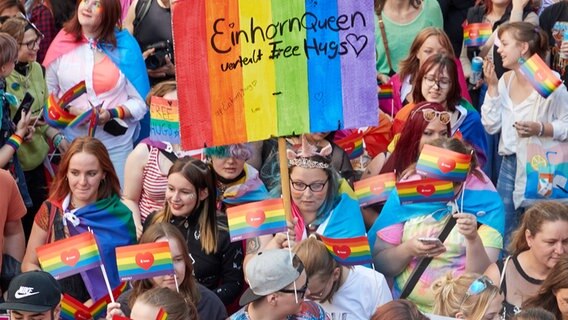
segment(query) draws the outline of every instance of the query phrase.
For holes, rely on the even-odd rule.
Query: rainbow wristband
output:
[[[111,109],[108,110],[111,116],[111,118],[117,118],[124,119],[125,115],[124,107],[120,106],[119,107]]]
[[[5,142],[15,150],[13,151],[17,151],[23,141],[23,138],[20,136],[16,134],[12,134],[8,139],[8,140]]]

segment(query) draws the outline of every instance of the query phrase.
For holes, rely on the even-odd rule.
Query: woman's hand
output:
[[[457,229],[459,233],[463,235],[466,239],[470,241],[474,240],[478,237],[477,226],[477,220],[475,215],[467,213],[453,213],[453,218],[457,219],[456,224]]]
[[[521,137],[525,138],[533,136],[538,136],[540,132],[540,128],[541,124],[539,122],[529,121],[520,121],[514,123],[513,126],[517,131],[517,134]]]
[[[111,120],[111,115],[109,110],[102,108],[99,110],[98,125],[103,125],[107,123],[107,122]]]
[[[274,236],[264,249],[265,250],[270,249],[274,249],[293,248],[296,242],[295,240],[296,238],[295,227],[297,223],[297,218],[293,218],[292,221],[287,221],[287,233],[281,232],[274,235]]]
[[[520,10],[522,11],[530,0],[512,0],[512,8],[515,9]]]
[[[493,62],[488,59],[484,59],[483,67],[484,77],[485,80],[488,86],[492,87],[496,87],[498,83],[498,79],[496,74],[495,72],[495,68]]]
[[[22,115],[20,120],[16,125],[16,131],[15,133],[19,136],[25,139],[28,135],[30,131],[31,112],[26,112],[22,110]],[[30,132],[33,133],[33,130]]]
[[[408,240],[404,244],[408,249],[414,257],[435,257],[445,252],[446,252],[446,247],[438,242],[425,242],[418,239],[424,236],[417,236],[413,238]]]
[[[380,73],[377,72],[377,80],[378,80],[380,84],[386,84],[390,82],[390,77],[388,75]]]
[[[107,305],[107,314],[106,319],[108,320],[112,320],[113,316],[115,316],[115,315],[124,317],[125,316],[121,309],[120,308],[120,303],[116,302],[112,302]]]

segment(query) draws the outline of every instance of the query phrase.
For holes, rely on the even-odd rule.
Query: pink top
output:
[[[93,88],[96,94],[99,95],[108,91],[112,90],[116,85],[119,79],[120,71],[107,55],[104,55],[103,59],[95,64],[93,70]]]
[[[165,201],[165,194],[167,186],[167,174],[161,172],[160,167],[160,161],[159,157],[160,151],[157,147],[150,146],[150,149],[148,161],[143,171],[143,179],[142,190],[139,202],[139,207],[142,224],[148,215],[154,211],[162,208]]]

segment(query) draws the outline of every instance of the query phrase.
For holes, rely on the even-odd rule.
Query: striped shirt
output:
[[[162,208],[165,201],[165,194],[167,186],[167,174],[162,172],[160,169],[160,149],[153,146],[149,146],[150,148],[149,157],[143,171],[143,177],[142,190],[139,202],[139,207],[142,224],[148,215],[154,211]]]

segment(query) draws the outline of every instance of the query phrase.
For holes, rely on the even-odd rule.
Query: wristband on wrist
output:
[[[60,144],[64,139],[65,141],[65,136],[60,132],[58,132],[52,139],[54,147],[57,148],[58,148]]]
[[[544,133],[544,126],[543,122],[539,122],[539,127],[540,125],[539,129],[538,136],[542,136]]]
[[[124,119],[125,115],[124,107],[120,106],[119,107],[111,109],[108,109],[109,112],[111,116],[111,118],[117,118]]]
[[[6,143],[14,149],[14,151],[17,151],[23,141],[23,138],[15,133],[11,135],[6,142]]]

